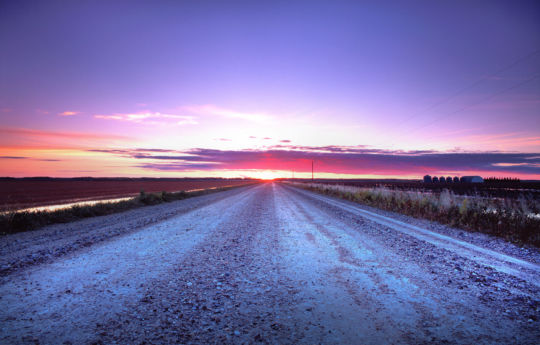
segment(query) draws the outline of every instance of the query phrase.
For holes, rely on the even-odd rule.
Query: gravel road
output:
[[[265,183],[208,195],[8,236],[0,238],[0,344],[13,344],[362,344],[538,344],[540,340],[540,252],[533,248],[526,249],[480,234],[474,234],[320,195],[279,183]]]

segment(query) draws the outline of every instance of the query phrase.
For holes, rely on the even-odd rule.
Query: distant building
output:
[[[431,177],[430,175],[425,175],[423,178],[423,182],[426,183],[484,183],[484,179],[482,177],[478,176],[470,176],[456,177],[458,176],[452,177],[451,176],[445,177],[443,176],[439,177],[435,176]]]
[[[463,183],[483,183],[484,181],[482,177],[478,176],[464,176],[460,178],[460,181]]]

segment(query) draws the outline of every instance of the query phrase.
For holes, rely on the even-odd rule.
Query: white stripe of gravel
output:
[[[473,260],[485,266],[490,267],[500,272],[508,274],[522,279],[540,288],[540,279],[538,275],[540,272],[540,265],[522,260],[505,254],[500,253],[466,242],[400,221],[365,210],[343,201],[326,196],[316,194],[312,192],[295,188],[296,190],[310,197],[338,207],[382,225],[445,249],[463,257]],[[525,271],[527,270],[532,271],[531,273]]]

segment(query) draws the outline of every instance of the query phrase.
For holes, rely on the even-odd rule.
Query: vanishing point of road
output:
[[[281,183],[264,183],[213,194],[8,236],[0,237],[0,344],[448,344],[539,344],[540,338],[540,253],[534,248],[525,249],[485,235],[470,233],[324,196]]]

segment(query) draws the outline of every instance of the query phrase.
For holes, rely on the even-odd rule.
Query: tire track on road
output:
[[[430,264],[426,265],[417,258],[408,259],[388,246],[393,241],[379,241],[363,233],[365,229],[373,226],[371,221],[356,223],[352,228],[339,213],[322,209],[320,204],[306,202],[306,196],[284,187],[284,198],[288,198],[285,208],[301,214],[305,220],[299,226],[302,232],[316,232],[327,238],[325,246],[332,245],[335,252],[334,259],[330,256],[328,260],[340,261],[347,265],[335,268],[346,288],[347,292],[353,296],[359,291],[366,290],[366,284],[361,272],[374,282],[370,291],[375,297],[375,303],[368,304],[383,306],[375,311],[375,315],[386,315],[389,320],[399,320],[399,308],[417,311],[411,317],[416,317],[416,327],[408,327],[398,321],[394,326],[403,330],[412,329],[414,333],[405,334],[408,343],[417,343],[419,335],[422,341],[447,341],[459,343],[468,343],[472,338],[477,343],[510,343],[515,342],[511,335],[539,334],[538,332],[528,333],[533,325],[515,323],[512,319],[498,313],[498,308],[504,308],[505,303],[497,304],[495,311],[488,301],[495,297],[501,301],[508,297],[508,285],[503,283],[500,295],[494,288],[476,283],[471,287],[471,294],[464,294],[452,284],[446,286],[434,284],[434,279],[448,271],[433,271]],[[520,294],[528,294],[529,302],[534,303],[534,292],[520,290]],[[377,237],[398,236],[395,232],[388,232]],[[537,308],[531,316],[535,320],[538,314]],[[459,281],[461,278],[446,276],[450,279]],[[392,325],[392,321],[381,324]],[[505,308],[516,309],[509,305]],[[381,328],[386,333],[386,327]],[[482,300],[486,296],[489,300]],[[524,305],[525,311],[529,307]],[[458,276],[464,275],[459,272]]]
[[[278,214],[285,232],[282,236],[284,254],[291,278],[297,281],[302,290],[304,298],[301,308],[311,308],[315,325],[322,325],[322,330],[311,326],[305,343],[314,343],[321,342],[326,344],[355,343],[370,344],[393,343],[418,343],[420,338],[408,334],[402,329],[413,329],[416,317],[408,311],[404,309],[394,314],[394,318],[389,318],[390,311],[376,294],[384,293],[382,282],[373,278],[371,269],[378,264],[369,257],[368,250],[357,250],[358,255],[353,255],[349,246],[344,245],[345,239],[339,237],[349,238],[344,233],[330,224],[334,219],[327,219],[323,222],[317,222],[311,212],[307,212],[293,194],[277,186],[276,191],[276,200],[279,204]],[[315,242],[306,240],[304,233],[309,233],[315,238]],[[408,326],[400,326],[400,322],[407,322]]]
[[[108,334],[103,338],[106,343],[116,342],[125,343],[145,342],[150,343],[215,344],[248,344],[253,343],[276,344],[296,344],[302,336],[303,327],[291,327],[289,306],[294,300],[294,288],[289,280],[280,273],[282,268],[278,259],[278,233],[276,225],[273,196],[270,184],[259,186],[242,207],[232,208],[230,220],[225,222],[213,233],[191,250],[185,258],[177,263],[174,274],[164,281],[155,281],[140,303],[132,303],[128,311],[104,324],[101,329]]]
[[[324,196],[318,195],[312,192],[296,189],[299,192],[309,197],[326,203],[332,205],[366,219],[413,237],[432,244],[457,254],[470,260],[473,260],[485,266],[490,267],[500,272],[514,276],[540,288],[540,265],[519,259],[465,242],[460,240],[409,224],[359,208],[339,200]]]

